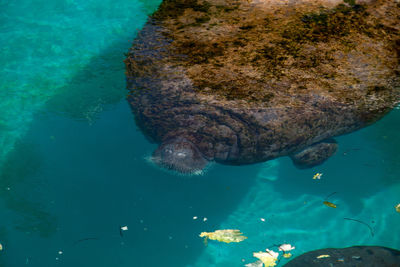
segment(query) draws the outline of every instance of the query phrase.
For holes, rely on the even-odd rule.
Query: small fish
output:
[[[325,201],[322,203],[329,207],[333,208],[337,208],[336,204],[326,201]]]

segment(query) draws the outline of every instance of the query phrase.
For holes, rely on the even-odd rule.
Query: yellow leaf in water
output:
[[[325,201],[322,203],[329,207],[336,208],[337,207],[336,204],[326,201]]]
[[[313,179],[318,179],[318,180],[322,178],[320,177],[324,174],[322,173],[316,173],[313,177]]]
[[[290,253],[284,253],[282,256],[285,258],[289,258],[293,255]]]
[[[396,209],[396,211],[400,213],[400,203],[395,207]]]
[[[316,258],[319,259],[324,258],[328,258],[331,256],[329,255],[320,255]]]
[[[273,251],[267,249],[267,252],[255,252],[254,251],[253,256],[257,258],[263,262],[265,267],[269,267],[276,266],[276,262],[279,255],[280,254]]]
[[[199,236],[207,239],[216,240],[222,242],[228,243],[235,242],[240,242],[248,238],[244,236],[243,236],[240,230],[231,229],[227,229],[225,230],[217,230],[213,232],[202,232]]]

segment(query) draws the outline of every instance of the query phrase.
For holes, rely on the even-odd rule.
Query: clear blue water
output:
[[[160,1],[84,1],[80,0],[22,1],[0,1],[0,135],[0,242],[4,248],[0,253],[0,266],[242,266],[244,262],[253,262],[252,252],[263,250],[273,244],[288,242],[296,246],[295,256],[307,251],[325,247],[342,247],[354,245],[381,245],[400,249],[400,216],[393,207],[400,202],[400,139],[400,110],[395,110],[382,120],[372,126],[352,134],[337,138],[341,148],[336,155],[323,165],[310,170],[296,170],[286,157],[269,163],[238,167],[215,165],[203,176],[181,177],[161,170],[148,163],[146,159],[156,147],[150,144],[136,127],[125,98],[124,55],[137,31],[146,22],[146,16],[156,8]],[[198,236],[200,232],[227,228],[239,228],[250,238],[239,244],[222,244],[210,242],[206,248]],[[374,237],[364,225],[344,220],[345,216],[365,221],[374,228]],[[331,192],[337,192],[330,200],[338,205],[337,209],[328,208],[321,203]],[[118,230],[122,224],[130,229],[121,237]],[[323,172],[322,180],[311,179],[316,172]]]

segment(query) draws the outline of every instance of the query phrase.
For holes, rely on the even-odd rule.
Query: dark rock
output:
[[[162,145],[154,154],[156,163],[178,171],[195,172],[209,161],[235,165],[257,163],[283,156],[290,156],[298,167],[310,167],[321,163],[335,152],[337,145],[329,141],[333,137],[352,132],[375,122],[397,105],[400,98],[400,40],[400,5],[391,0],[342,1],[338,0],[294,0],[288,1],[262,0],[164,0],[159,8],[139,34],[125,61],[128,86],[130,93],[128,99],[138,125],[151,140]],[[170,140],[184,140],[184,150],[195,157],[177,165],[176,159],[162,152],[164,147],[182,148]]]
[[[341,249],[332,248],[322,249],[309,252],[295,258],[283,266],[286,267],[305,267],[303,266],[312,267],[338,266],[349,267],[400,267],[400,251],[384,247],[372,246],[355,246]],[[317,258],[317,257],[323,255],[329,255],[329,257]]]

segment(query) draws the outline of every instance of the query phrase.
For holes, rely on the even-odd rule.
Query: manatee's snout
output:
[[[162,143],[159,147],[153,154],[153,161],[157,164],[168,169],[174,170],[182,173],[189,174],[193,174],[200,171],[204,169],[208,162],[203,156],[196,146],[191,142],[184,138],[175,138]]]

